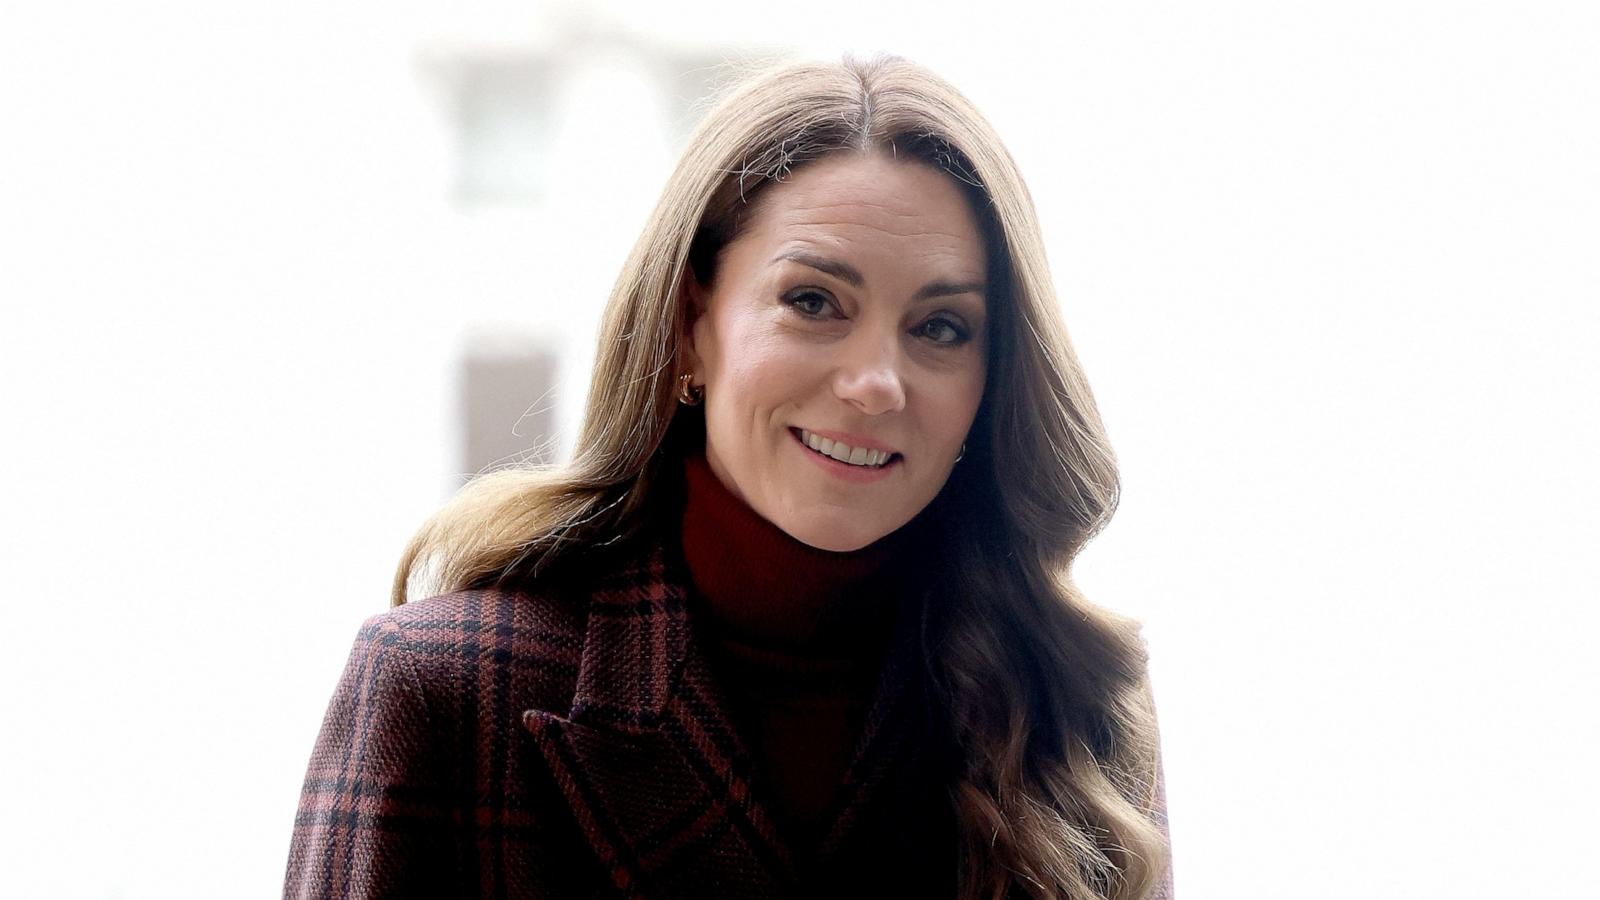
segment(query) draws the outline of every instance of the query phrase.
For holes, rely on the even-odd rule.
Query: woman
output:
[[[1000,140],[966,100],[928,72],[898,59],[789,67],[751,82],[718,105],[698,129],[617,283],[606,314],[586,419],[570,466],[484,475],[422,529],[402,558],[392,611],[365,624],[311,759],[291,852],[286,896],[748,897],[837,896],[1144,898],[1170,894],[1155,728],[1136,626],[1085,603],[1065,575],[1072,558],[1115,509],[1118,476],[1088,387],[1059,320],[1030,198]]]

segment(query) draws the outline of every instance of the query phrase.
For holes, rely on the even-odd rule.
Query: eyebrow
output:
[[[770,262],[775,263],[786,260],[796,262],[837,278],[857,288],[863,286],[865,280],[859,271],[846,263],[803,250],[795,249],[780,254]],[[923,286],[913,296],[914,301],[969,293],[984,294],[985,282],[955,282],[944,280],[936,280]]]

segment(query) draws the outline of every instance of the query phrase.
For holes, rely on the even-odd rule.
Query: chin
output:
[[[798,540],[816,549],[839,553],[846,553],[861,549],[874,542],[877,538],[868,538],[857,540],[845,539],[836,534],[830,535],[823,534],[814,540],[796,536]]]
[[[780,526],[784,531],[797,540],[819,550],[842,553],[859,550],[879,540],[897,529],[889,527],[862,527],[860,521],[842,522],[832,518],[824,520],[810,519],[793,528]]]

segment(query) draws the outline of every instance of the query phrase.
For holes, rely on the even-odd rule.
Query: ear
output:
[[[680,307],[683,311],[684,332],[680,340],[680,351],[683,358],[679,372],[693,372],[696,376],[696,383],[703,383],[705,375],[696,345],[696,327],[707,310],[708,292],[699,282],[690,268],[685,267],[679,290]]]

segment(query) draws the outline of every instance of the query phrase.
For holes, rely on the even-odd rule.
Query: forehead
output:
[[[831,250],[909,254],[924,261],[934,256],[952,270],[940,274],[974,279],[983,277],[984,251],[981,233],[967,197],[949,176],[920,162],[897,161],[878,155],[839,153],[799,168],[789,179],[768,188],[757,201],[746,237],[768,249],[785,244],[815,244]]]

